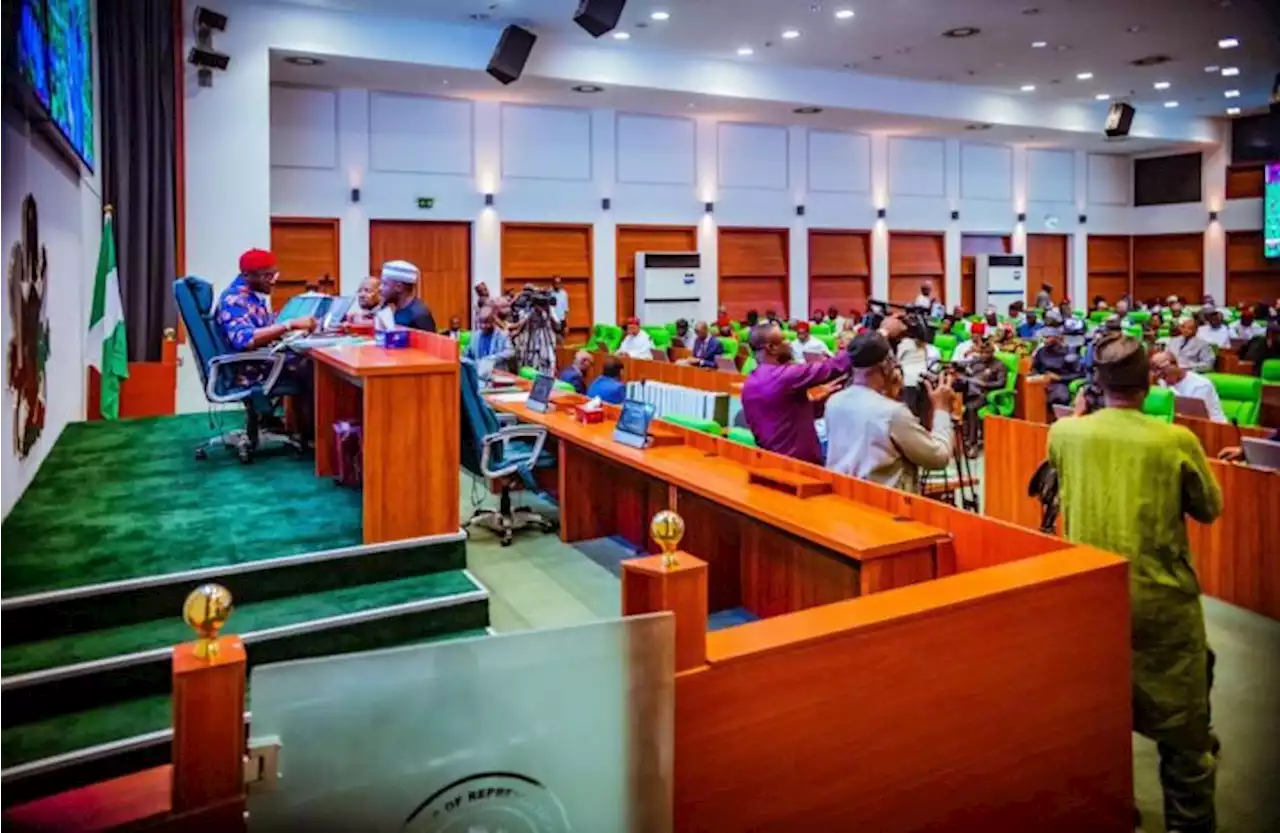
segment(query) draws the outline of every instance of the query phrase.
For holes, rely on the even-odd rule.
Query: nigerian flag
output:
[[[128,377],[126,334],[116,258],[112,214],[109,208],[105,214],[96,273],[87,349],[90,365],[98,369],[101,375],[100,392],[100,410],[104,419],[118,419],[121,381]]]

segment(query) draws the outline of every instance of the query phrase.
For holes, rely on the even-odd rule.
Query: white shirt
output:
[[[897,352],[897,358],[903,372],[904,384],[908,386],[914,386],[919,384],[921,375],[927,371],[928,365],[928,353],[912,338],[902,338],[898,345]]]
[[[931,470],[944,470],[952,459],[952,421],[948,414],[935,414],[932,430],[926,430],[905,404],[891,399],[868,387],[854,385],[830,397],[826,405],[825,417],[828,446],[826,468],[884,485],[911,491],[915,488],[919,465]]]
[[[1212,421],[1224,423],[1228,421],[1222,408],[1219,397],[1212,382],[1200,374],[1193,371],[1187,371],[1183,378],[1176,384],[1171,387],[1177,396],[1200,399],[1205,403],[1209,416]],[[1168,386],[1162,381],[1162,385]]]
[[[791,348],[794,358],[798,361],[803,361],[806,354],[815,354],[829,357],[831,353],[827,345],[816,337],[810,336],[807,341],[802,343],[799,339],[790,342]]]
[[[1255,321],[1246,328],[1241,321],[1237,321],[1228,326],[1228,334],[1231,340],[1249,340],[1256,337],[1265,336],[1266,328]]]
[[[1213,346],[1220,348],[1224,348],[1229,347],[1230,339],[1229,327],[1221,326],[1215,329],[1206,324],[1198,328],[1197,335],[1201,340]]]
[[[846,318],[842,316],[838,316],[834,319],[831,319],[833,335],[838,335],[845,327]]]
[[[974,349],[974,342],[971,340],[965,340],[959,343],[953,352],[951,359],[952,364],[962,364],[968,361],[972,354]]]
[[[925,308],[927,310],[931,310],[934,303],[933,297],[922,294],[918,294],[912,303],[913,306]]]
[[[567,290],[561,289],[553,291],[553,309],[558,319],[561,321],[567,320],[569,308],[569,302]]]
[[[637,334],[624,336],[617,353],[636,359],[651,360],[653,345],[649,334],[641,329]]]

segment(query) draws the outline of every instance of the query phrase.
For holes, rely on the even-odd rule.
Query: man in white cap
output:
[[[425,303],[416,297],[416,288],[420,275],[419,269],[408,261],[395,260],[384,263],[380,274],[381,290],[384,305],[378,319],[384,321],[387,313],[390,313],[395,325],[435,333],[436,325],[429,309]]]

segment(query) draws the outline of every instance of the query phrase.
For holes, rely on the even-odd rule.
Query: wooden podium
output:
[[[684,552],[675,552],[677,564],[665,566],[665,556],[657,555],[627,560],[622,563],[622,612],[624,616],[667,611],[674,612],[676,627],[676,672],[684,671],[706,665],[706,633],[708,614],[707,563]]]

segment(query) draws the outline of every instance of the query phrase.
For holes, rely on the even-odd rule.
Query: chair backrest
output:
[[[1144,310],[1137,310],[1127,314],[1130,321],[1138,324],[1142,324],[1148,321],[1152,318],[1152,313]]]
[[[531,381],[536,380],[539,374],[538,370],[531,366],[522,366],[518,372],[518,375],[522,378]]]
[[[617,325],[607,324],[603,324],[604,335],[607,347],[609,352],[616,352],[620,346],[624,336],[624,332],[623,328]]]
[[[1239,425],[1256,425],[1261,406],[1262,388],[1262,378],[1236,374],[1208,373],[1204,375],[1213,383],[1221,402],[1224,414],[1230,419],[1234,419]]]
[[[994,355],[1005,364],[1008,370],[1006,385],[1004,389],[1012,391],[1015,387],[1019,370],[1019,365],[1020,357],[1015,353],[1001,351],[997,351]]]
[[[676,322],[669,322],[665,325],[665,328],[670,335],[674,336],[677,332],[677,327]]]
[[[1176,407],[1175,395],[1173,389],[1153,386],[1149,390],[1142,407],[1142,413],[1161,419],[1166,422],[1173,423]]]
[[[662,417],[664,421],[701,432],[718,436],[722,434],[722,427],[713,419],[702,418],[680,414],[670,414]]]
[[[468,346],[470,342],[472,334],[470,330],[463,330],[459,332],[458,342],[459,344],[459,350],[465,350]]]
[[[1089,320],[1097,324],[1103,323],[1115,314],[1109,310],[1100,310],[1089,313]]]
[[[758,447],[753,434],[748,428],[734,426],[726,429],[725,435],[728,440],[751,447]]]
[[[724,336],[717,337],[721,344],[723,349],[723,355],[731,359],[737,357],[739,346],[739,341],[733,338]]]
[[[1260,377],[1263,382],[1269,384],[1280,384],[1280,359],[1268,359],[1263,361],[1260,370]]]
[[[832,325],[828,322],[811,324],[810,333],[816,336],[823,335],[832,335]]]
[[[830,351],[834,352],[837,350],[838,342],[836,336],[828,334],[815,336],[825,344]]]
[[[1143,336],[1143,328],[1140,326],[1129,326],[1123,328],[1124,333],[1130,337],[1141,340]]]
[[[942,361],[947,362],[949,361],[957,345],[957,340],[956,336],[952,334],[941,333],[935,335],[933,344],[939,351]]]
[[[745,361],[741,369],[742,375],[748,375],[757,368],[758,364],[755,356],[751,355]]]
[[[217,323],[213,318],[214,293],[210,282],[195,276],[186,276],[175,281],[173,288],[175,303],[188,336],[188,343],[196,362],[202,386],[207,384],[210,363],[214,358],[234,352]]]
[[[671,335],[664,326],[643,326],[641,329],[649,335],[652,342],[655,347],[668,347],[671,343]]]
[[[479,393],[480,384],[475,365],[468,360],[460,363],[460,388],[461,464],[464,469],[476,477],[483,477],[481,469],[481,457],[484,437],[497,432],[499,424],[495,414]]]

